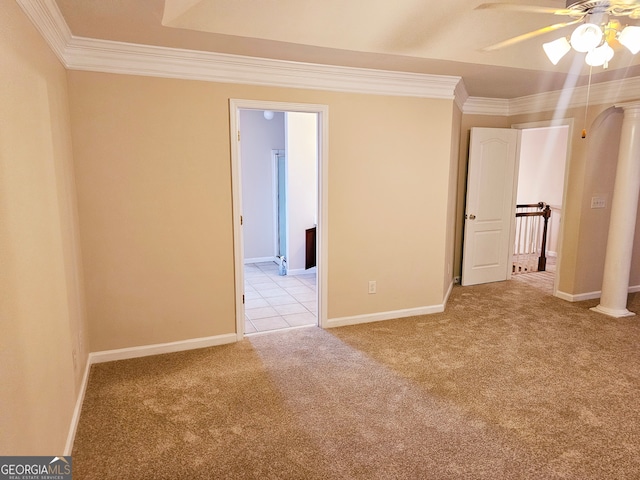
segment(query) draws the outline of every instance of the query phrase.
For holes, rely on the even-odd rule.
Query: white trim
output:
[[[510,100],[506,99],[475,97],[469,97],[467,101],[465,102],[462,110],[464,114],[477,115],[508,116],[510,113]]]
[[[596,291],[579,294],[571,294],[567,293],[557,290],[555,296],[561,299],[571,302],[576,302],[595,299],[600,299],[602,291]],[[629,293],[635,293],[640,292],[640,284],[635,286],[631,286],[627,289]]]
[[[51,0],[16,0],[67,69],[124,74],[257,85],[401,96],[447,99],[454,100],[454,91],[461,81],[460,76],[426,74],[315,64],[165,47],[129,43],[73,36],[55,2]]]
[[[242,218],[241,171],[241,143],[238,137],[240,129],[240,117],[238,109],[233,107],[233,101],[230,101],[230,121],[229,125],[231,154],[232,207],[233,222],[233,240],[235,275],[235,299],[236,321],[236,340],[241,341],[244,336],[244,321],[239,321],[245,317],[244,288],[244,244],[242,232],[242,222],[239,220]]]
[[[327,328],[328,316],[328,295],[329,289],[328,284],[329,246],[329,221],[328,217],[329,207],[328,185],[329,173],[329,108],[325,106],[318,120],[319,135],[318,142],[319,151],[318,156],[318,199],[317,226],[318,230],[316,250],[318,252],[316,284],[317,288],[317,311],[318,325],[322,328]]]
[[[580,294],[571,294],[557,290],[555,296],[563,300],[571,302],[577,302],[586,300],[590,300],[600,298],[601,291],[597,291]]]
[[[91,364],[156,355],[190,350],[222,345],[236,342],[236,333],[196,338],[166,343],[146,345],[105,351],[93,352],[89,354],[89,360]]]
[[[70,456],[72,452],[78,425],[88,384],[90,371],[93,364],[119,360],[129,359],[161,354],[190,350],[232,343],[236,341],[236,334],[225,334],[216,336],[197,338],[167,343],[141,346],[112,350],[89,353],[71,421],[63,455]]]
[[[464,104],[463,113],[467,114],[503,116],[510,116],[548,111],[556,111],[558,116],[564,116],[567,109],[584,107],[587,103],[588,86],[575,87],[568,86],[562,90],[553,91],[510,99],[498,99],[475,97],[470,97]],[[632,77],[619,80],[592,84],[589,96],[589,104],[594,105],[611,103],[612,104],[620,104],[633,101],[640,97],[640,77]]]
[[[460,111],[464,112],[464,106],[467,101],[470,98],[463,80],[461,80],[457,85],[454,90],[454,100]]]
[[[569,183],[571,163],[571,158],[573,146],[573,140],[574,118],[556,118],[556,119],[522,123],[518,124],[512,124],[512,128],[523,130],[537,128],[542,128],[567,127],[567,140],[562,197],[562,207],[554,207],[556,211],[560,210],[560,218],[563,219],[565,215],[565,207],[567,204],[567,199],[569,188]],[[554,276],[553,291],[553,295],[562,298],[558,289],[559,282],[561,275],[561,253],[565,235],[564,230],[567,222],[561,221],[559,227],[557,242],[557,252],[553,252],[557,260],[556,269]]]
[[[398,310],[394,311],[383,312],[330,319],[327,322],[327,328],[339,327],[344,326],[403,318],[414,316],[434,314],[435,313],[440,313],[444,311],[445,305],[441,304],[442,305],[437,305]]]
[[[633,312],[631,312],[625,308],[622,310],[611,309],[603,306],[601,304],[594,307],[590,308],[590,310],[604,315],[616,318],[620,318],[633,316],[637,315]]]
[[[545,111],[556,111],[559,116],[564,116],[566,109],[584,107],[587,103],[588,86],[574,87],[569,85],[565,89],[556,91],[516,98],[509,102],[509,114],[514,115],[540,112]],[[589,105],[624,102],[634,100],[640,97],[640,77],[632,77],[626,79],[592,84],[589,95]]]
[[[462,77],[413,73],[306,63],[154,46],[76,37],[72,38],[65,51],[66,64],[69,69],[95,71],[110,73],[151,76],[240,84],[364,93],[371,94],[446,99],[453,100],[456,87]]]
[[[89,357],[87,357],[85,369],[76,401],[65,446],[63,456],[70,456],[72,453],[74,443],[80,416],[83,404],[88,383],[90,370],[92,363]]]
[[[446,306],[449,298],[452,292],[455,282],[455,281],[453,278],[450,282],[449,286],[443,300],[443,306],[447,307]]]
[[[233,83],[384,95],[417,97],[455,100],[456,104],[466,114],[506,116],[556,110],[561,115],[568,109],[586,105],[587,86],[577,87],[568,84],[561,90],[537,94],[511,99],[469,97],[462,78],[458,76],[414,73],[314,64],[127,43],[73,36],[55,2],[51,0],[16,0],[67,69]],[[591,85],[590,104],[599,104],[631,101],[640,97],[640,77],[623,79]]]
[[[239,123],[239,110],[244,109],[272,110],[276,111],[316,113],[318,117],[318,173],[317,177],[318,187],[318,229],[317,246],[318,256],[317,279],[318,308],[317,315],[320,327],[326,328],[328,280],[328,154],[328,121],[329,109],[327,105],[236,99],[229,100],[232,177],[233,221],[234,245],[236,316],[236,330],[237,340],[243,340],[245,326],[243,297],[244,289],[242,230],[239,220],[241,213],[241,187],[240,174],[241,152],[236,130],[240,128]],[[295,273],[289,270],[289,274]]]
[[[293,326],[271,330],[258,331],[247,333],[245,337],[252,337],[271,334],[284,331],[288,331],[300,329],[316,328],[319,326],[314,323],[313,324]]]

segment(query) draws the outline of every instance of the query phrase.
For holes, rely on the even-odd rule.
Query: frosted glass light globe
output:
[[[585,23],[576,28],[572,34],[570,42],[573,49],[579,52],[588,52],[594,49],[601,43],[603,35],[601,28],[597,25],[589,23]]]

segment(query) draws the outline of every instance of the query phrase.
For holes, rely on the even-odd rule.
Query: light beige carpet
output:
[[[614,320],[587,310],[598,302],[567,303],[515,281],[454,289],[445,313],[327,330],[311,328],[255,336],[235,344],[194,351],[95,365],[92,370],[73,451],[74,479],[552,479],[638,479],[640,474],[640,322],[637,317]],[[629,308],[640,307],[639,298],[633,295]]]

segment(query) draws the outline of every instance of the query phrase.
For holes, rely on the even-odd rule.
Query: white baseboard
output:
[[[277,264],[277,257],[273,256],[268,256],[270,257],[266,257],[246,258],[244,260],[244,264],[262,263],[267,262],[276,262]]]
[[[580,294],[571,294],[557,290],[555,296],[563,300],[571,302],[576,302],[593,299],[600,298],[601,291],[597,291]]]
[[[190,339],[167,343],[147,345],[113,350],[95,352],[89,353],[89,360],[91,364],[112,361],[176,352],[208,347],[237,342],[237,335],[234,333],[230,334]]]
[[[589,292],[581,294],[570,294],[557,290],[556,295],[557,297],[570,302],[576,302],[588,300],[597,299],[601,297],[601,291],[597,291]],[[629,293],[635,293],[640,292],[640,285],[635,286],[630,286],[628,290]]]
[[[454,285],[454,284],[458,283],[454,280],[456,279],[452,279],[449,286],[444,298],[443,303],[443,307],[447,305],[449,297],[452,292]]]
[[[332,319],[328,319],[326,328],[330,328],[351,325],[402,318],[413,316],[440,313],[444,311],[444,304],[438,305],[421,307],[391,311],[345,317],[341,317]]]
[[[66,456],[71,456],[76,433],[82,407],[88,382],[91,365],[91,361],[88,357],[87,360],[86,365],[77,399],[72,417],[63,455]]]

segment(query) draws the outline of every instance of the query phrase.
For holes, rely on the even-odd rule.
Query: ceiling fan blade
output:
[[[571,15],[576,13],[568,9],[560,9],[552,7],[547,7],[515,4],[503,3],[486,3],[478,5],[475,10],[490,9],[508,11],[517,11],[529,13],[539,13],[561,15]]]
[[[571,21],[552,25],[517,36],[496,44],[479,49],[482,51],[494,51],[535,37],[540,35],[566,27],[580,22],[582,18]]]

